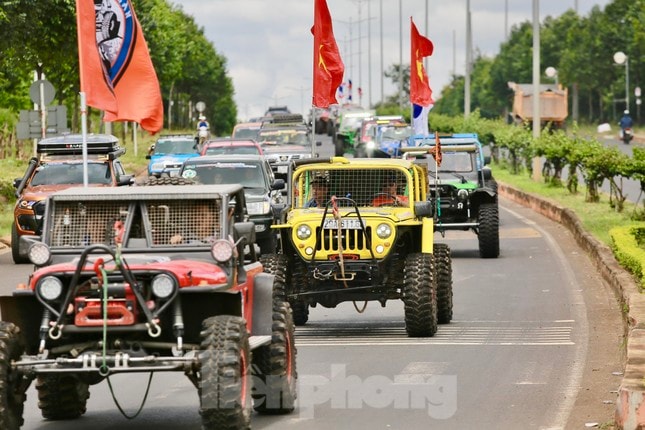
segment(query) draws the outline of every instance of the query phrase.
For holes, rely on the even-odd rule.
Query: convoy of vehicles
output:
[[[296,394],[296,352],[291,311],[284,297],[283,279],[264,272],[255,252],[255,223],[248,221],[244,189],[239,185],[189,185],[181,186],[143,186],[127,188],[71,188],[48,196],[42,236],[21,236],[21,242],[29,243],[29,258],[36,268],[25,284],[10,295],[0,297],[0,406],[0,428],[14,430],[22,426],[25,392],[35,379],[39,406],[45,419],[75,419],[85,413],[90,386],[121,373],[174,371],[185,374],[198,391],[203,429],[248,428],[252,409],[262,413],[288,413],[294,409]]]
[[[402,116],[394,115],[390,116],[376,116],[363,119],[360,128],[359,135],[355,143],[355,156],[360,157],[375,157],[379,158],[386,157],[401,157],[400,149],[402,145],[406,144],[413,133],[411,126],[404,120]]]
[[[67,188],[84,184],[84,172],[82,150],[82,135],[71,134],[62,136],[43,139],[39,141],[36,148],[38,156],[31,159],[23,177],[14,179],[15,194],[17,199],[14,209],[14,219],[11,237],[12,258],[15,263],[27,263],[26,250],[19,247],[19,238],[24,235],[40,235],[42,230],[42,221],[45,211],[46,198],[53,192]],[[126,150],[119,145],[118,139],[111,135],[96,135],[92,134],[87,137],[87,183],[89,187],[111,187],[131,185],[134,176],[126,174],[119,158]]]

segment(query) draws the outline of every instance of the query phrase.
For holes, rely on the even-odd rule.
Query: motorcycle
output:
[[[621,130],[621,140],[622,140],[624,144],[629,144],[630,142],[633,138],[633,129],[628,127]]]

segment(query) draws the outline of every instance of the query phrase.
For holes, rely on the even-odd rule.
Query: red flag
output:
[[[146,130],[154,134],[163,128],[163,105],[158,81],[140,25],[137,19],[130,0],[104,0],[98,3],[85,0],[76,0],[81,92],[85,92],[88,105],[105,111],[104,121],[136,121]]]
[[[314,24],[311,30],[314,36],[313,90],[313,98],[312,102],[314,106],[324,108],[337,103],[336,96],[336,91],[341,84],[344,72],[344,66],[334,37],[331,16],[325,0],[315,0],[314,11]]]
[[[430,153],[431,153],[434,158],[435,158],[437,165],[437,166],[441,166],[442,160],[441,144],[440,141],[439,134],[436,130],[435,135],[435,146]]]
[[[424,107],[434,104],[428,78],[423,65],[423,58],[432,55],[433,51],[433,44],[427,37],[420,35],[411,17],[411,54],[410,99],[411,103]]]

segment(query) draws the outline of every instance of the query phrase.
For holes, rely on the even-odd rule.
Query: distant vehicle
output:
[[[262,146],[265,156],[271,165],[276,177],[281,178],[287,181],[289,166],[293,161],[313,157],[312,152],[311,131],[308,125],[304,123],[302,115],[298,114],[291,114],[287,115],[278,115],[273,117],[273,121],[264,123],[258,135],[258,142]]]
[[[193,180],[198,183],[207,185],[224,184],[241,184],[244,188],[249,218],[255,225],[256,242],[262,254],[275,253],[277,233],[270,228],[274,220],[272,206],[281,204],[283,199],[281,190],[285,188],[284,180],[275,178],[270,166],[264,157],[256,155],[218,155],[216,156],[203,156],[189,159],[184,163],[180,174],[184,178]]]
[[[166,176],[172,177],[177,176],[184,161],[189,158],[200,155],[199,145],[193,136],[187,135],[163,135],[149,148],[149,154],[145,157],[150,160],[148,167],[148,175],[157,177]]]
[[[359,135],[355,143],[355,157],[361,157],[379,158],[390,157],[399,157],[402,144],[407,144],[410,137],[414,134],[411,126],[402,117],[403,116],[378,116],[371,118],[364,119],[361,124]]]
[[[287,106],[272,106],[267,109],[265,113],[265,116],[271,116],[278,115],[291,114],[291,112],[288,108]]]
[[[262,124],[260,120],[256,122],[249,122],[239,123],[234,126],[232,134],[232,138],[246,139],[250,139],[257,140],[257,136],[260,128]]]
[[[32,158],[23,177],[14,179],[15,194],[18,199],[14,208],[14,222],[12,226],[12,256],[15,263],[27,263],[27,249],[19,249],[19,238],[24,235],[40,235],[42,231],[42,220],[45,210],[46,198],[54,192],[75,186],[83,185],[82,135],[73,134],[43,139],[38,142],[37,147],[38,157]],[[119,158],[126,150],[120,146],[117,137],[110,135],[95,135],[91,134],[87,137],[88,166],[88,185],[92,187],[113,187],[132,184],[134,176],[126,174]]]
[[[541,126],[550,123],[557,128],[562,128],[568,115],[568,90],[560,85],[548,84],[542,84],[540,87],[540,116]],[[514,122],[519,124],[526,123],[531,123],[533,119],[533,84],[518,84],[511,81],[508,85],[514,92],[512,114]]]
[[[247,155],[251,154],[256,155],[264,155],[262,147],[254,140],[226,138],[224,139],[220,139],[208,141],[202,146],[201,153],[202,156],[207,155],[213,155],[236,154],[240,155],[244,154]]]
[[[337,126],[333,138],[335,149],[335,155],[341,156],[348,152],[355,153],[355,148],[362,121],[375,115],[375,111],[353,107],[339,111],[337,122]]]

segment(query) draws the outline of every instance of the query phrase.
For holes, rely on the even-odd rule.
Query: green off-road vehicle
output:
[[[429,185],[428,198],[435,203],[435,230],[443,234],[448,230],[471,230],[477,234],[480,257],[485,258],[497,258],[500,252],[499,233],[499,212],[497,186],[490,168],[485,165],[491,160],[484,156],[477,134],[471,133],[463,133],[440,136],[441,164],[437,164],[434,158],[427,154],[433,152],[436,145],[436,136],[432,134],[425,138],[412,138],[413,146],[401,149],[404,154],[417,156],[416,162],[427,167],[429,175]]]
[[[377,301],[384,307],[388,300],[403,300],[405,307],[405,322],[408,335],[416,337],[434,336],[438,323],[449,323],[452,317],[452,274],[450,250],[446,244],[434,243],[433,203],[427,199],[427,173],[424,167],[402,159],[352,159],[334,157],[326,160],[306,160],[294,167],[290,191],[290,202],[279,224],[274,225],[280,232],[280,253],[263,257],[265,270],[285,280],[287,298],[291,304],[296,325],[307,323],[309,307],[322,306],[332,309],[342,302],[352,301],[358,310],[368,301]]]

